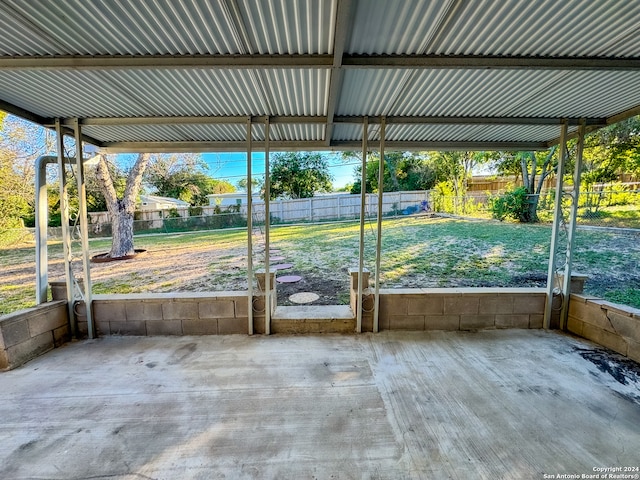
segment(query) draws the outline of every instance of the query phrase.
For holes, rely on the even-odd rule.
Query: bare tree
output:
[[[100,160],[97,166],[96,176],[107,205],[108,210],[111,216],[112,228],[112,246],[108,256],[112,258],[120,258],[135,253],[133,239],[133,225],[136,201],[141,185],[143,176],[150,159],[150,154],[139,154],[127,177],[125,191],[123,197],[119,199],[116,193],[105,155],[101,155]]]

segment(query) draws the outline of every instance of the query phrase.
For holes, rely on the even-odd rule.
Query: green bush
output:
[[[528,210],[528,199],[529,195],[524,187],[519,187],[513,190],[508,191],[501,195],[490,198],[490,208],[493,218],[503,221],[506,218],[510,218],[521,221],[526,221]]]

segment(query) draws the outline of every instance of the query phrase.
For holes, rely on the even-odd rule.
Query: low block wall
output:
[[[470,330],[500,328],[542,328],[546,296],[546,289],[536,288],[430,288],[426,289],[380,289],[379,330]],[[368,295],[363,302],[363,331],[372,331],[373,319],[373,295]]]
[[[568,331],[615,351],[640,363],[640,310],[616,304],[585,295],[573,294],[570,297],[567,326]]]
[[[36,307],[15,312],[0,318],[0,371],[12,369],[20,366],[32,359],[70,340],[70,333],[66,301],[55,301],[40,305]]]
[[[231,292],[221,292],[149,294],[97,295],[93,297],[93,315],[98,335],[207,335],[230,334],[248,334],[248,302],[246,292]],[[254,329],[256,333],[264,333],[264,299],[257,297],[254,301]],[[86,334],[86,322],[79,321],[78,332]]]

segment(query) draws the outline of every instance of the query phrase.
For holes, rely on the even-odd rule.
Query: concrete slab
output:
[[[475,332],[383,332],[378,334],[305,336],[110,337],[71,344],[39,358],[14,371],[0,374],[0,478],[15,480],[31,478],[66,479],[300,479],[543,479],[551,476],[593,474],[596,467],[636,467],[640,462],[640,391],[637,364],[624,365],[590,343],[552,332],[523,330],[498,330]]]

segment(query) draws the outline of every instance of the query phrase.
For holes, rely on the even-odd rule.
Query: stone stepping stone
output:
[[[277,249],[270,249],[270,254],[280,254],[281,252],[281,250]]]
[[[294,283],[299,281],[303,278],[302,277],[297,275],[287,275],[289,276],[276,277],[276,281],[280,283]]]
[[[271,256],[270,259],[270,261],[281,261],[285,259],[285,257],[283,256]]]
[[[302,292],[291,295],[289,299],[292,303],[303,304],[311,303],[319,299],[319,295],[315,293],[311,292]]]
[[[270,267],[277,270],[281,270],[288,269],[293,267],[293,264],[287,263],[283,263],[285,264],[278,264],[270,265]]]

